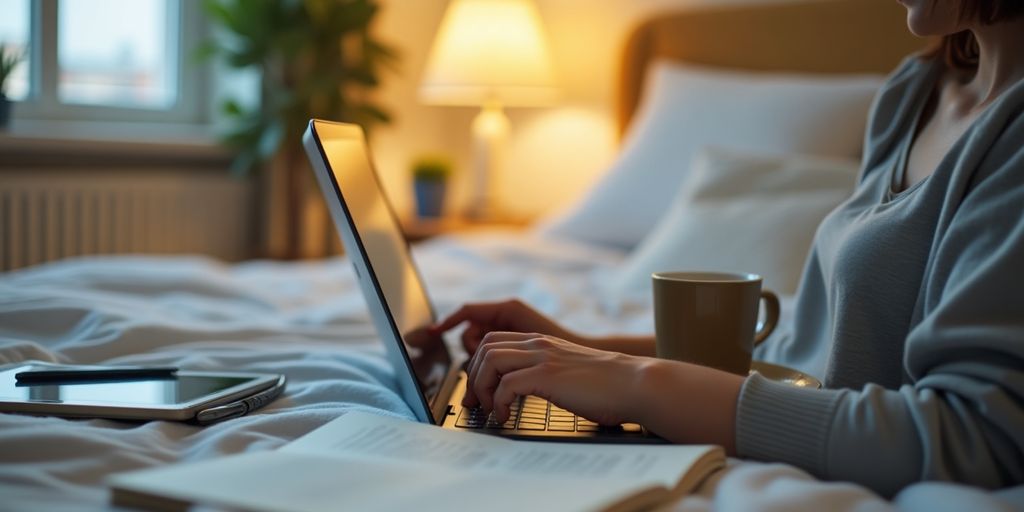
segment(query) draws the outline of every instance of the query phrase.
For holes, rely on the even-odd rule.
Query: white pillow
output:
[[[763,287],[782,294],[793,294],[796,290],[816,228],[825,216],[852,193],[859,165],[857,160],[794,155],[777,156],[717,148],[704,148],[695,159],[691,175],[683,185],[667,214],[610,279],[605,288],[609,299],[634,295],[643,290],[649,294],[652,273],[658,271],[697,270],[757,273],[764,278]]]
[[[868,109],[884,78],[872,75],[840,76],[738,72],[662,62],[653,66],[642,104],[625,140],[619,157],[591,191],[565,213],[539,227],[544,234],[629,249],[639,243],[666,211],[698,147],[713,145],[786,154],[794,153],[853,158],[860,154]]]

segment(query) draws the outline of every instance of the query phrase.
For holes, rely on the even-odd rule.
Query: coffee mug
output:
[[[711,367],[746,376],[749,371],[753,347],[764,340],[774,329],[778,321],[780,309],[778,297],[771,291],[761,289],[762,278],[757,274],[706,272],[657,272],[652,275],[657,356]],[[766,319],[757,330],[759,304],[762,298],[765,302]]]

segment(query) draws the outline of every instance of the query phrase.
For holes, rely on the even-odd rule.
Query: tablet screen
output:
[[[182,404],[234,386],[255,380],[256,378],[182,375],[166,379],[101,382],[18,385],[14,374],[34,369],[32,365],[24,365],[0,372],[0,401],[38,401],[72,403],[106,403],[130,406],[154,406]]]

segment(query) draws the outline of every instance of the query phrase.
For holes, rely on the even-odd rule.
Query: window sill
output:
[[[217,143],[210,127],[205,125],[110,122],[63,121],[35,121],[14,119],[7,130],[0,130],[0,167],[66,165],[71,161],[77,166],[145,165],[149,166],[191,164],[205,167],[229,165],[233,153]]]

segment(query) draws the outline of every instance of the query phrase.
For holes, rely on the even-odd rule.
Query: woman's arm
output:
[[[681,362],[661,360],[653,360],[645,367],[641,394],[637,397],[642,404],[638,422],[651,431],[668,440],[677,443],[717,444],[724,447],[727,453],[732,456],[736,455],[736,409],[741,389],[745,381],[745,377],[710,368]]]
[[[752,377],[743,386],[737,409],[737,449],[741,456],[796,464],[823,478],[856,481],[889,496],[912,482],[923,480],[950,480],[991,488],[1024,483],[1024,205],[1024,154],[1018,141],[1024,140],[1024,116],[1020,116],[1003,131],[1003,145],[994,145],[983,157],[995,167],[978,170],[961,192],[965,196],[958,208],[940,221],[937,244],[925,273],[920,300],[921,317],[907,337],[903,364],[911,382],[894,391],[870,384],[861,390],[807,391]]]
[[[609,337],[581,337],[577,342],[588,347],[600,350],[617,352],[630,355],[646,357],[656,357],[655,338],[651,336],[611,336]]]

